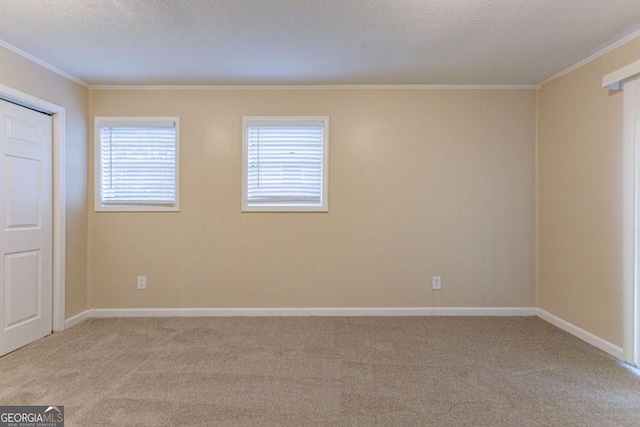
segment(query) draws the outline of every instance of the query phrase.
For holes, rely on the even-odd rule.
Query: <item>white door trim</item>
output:
[[[623,360],[633,365],[640,366],[640,60],[639,60],[603,77],[603,87],[613,90],[623,90],[623,211],[622,226],[623,272],[622,283],[623,297],[621,302],[623,310]]]
[[[624,260],[623,287],[623,356],[625,361],[636,366],[640,365],[640,326],[639,322],[640,274],[640,141],[638,137],[640,132],[640,78],[637,74],[620,83],[624,86],[623,103],[623,195],[624,202],[623,223]]]
[[[63,331],[65,327],[65,295],[66,273],[65,267],[66,257],[66,186],[65,169],[66,161],[65,157],[66,133],[66,109],[60,106],[6,86],[0,84],[0,98],[33,109],[52,114],[53,124],[52,146],[53,162],[53,263],[52,322],[53,332]]]

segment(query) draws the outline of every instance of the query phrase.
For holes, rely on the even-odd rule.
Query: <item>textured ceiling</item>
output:
[[[2,0],[0,7],[0,39],[90,84],[200,85],[307,84],[388,84],[527,85],[536,84],[582,60],[640,27],[640,0],[245,0]]]

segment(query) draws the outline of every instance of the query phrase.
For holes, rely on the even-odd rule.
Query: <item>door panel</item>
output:
[[[10,254],[6,254],[4,259],[5,275],[5,324],[8,329],[21,323],[41,316],[40,298],[38,297],[40,285],[40,280],[38,272],[40,268],[39,255],[39,251],[36,250]]]
[[[0,288],[0,355],[5,354],[51,333],[52,329],[52,134],[52,120],[49,116],[0,100],[0,201],[3,205],[0,209],[0,277],[2,281]]]
[[[10,156],[5,156],[5,221],[7,229],[30,228],[40,226],[42,181],[41,166],[41,161],[37,160]]]

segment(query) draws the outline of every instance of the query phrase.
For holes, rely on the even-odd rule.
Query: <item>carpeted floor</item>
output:
[[[0,358],[0,404],[65,405],[66,426],[214,426],[218,425],[281,426],[367,426],[640,426],[640,377],[600,351],[535,317],[492,318],[474,317],[371,317],[349,318],[308,317],[304,318],[162,318],[92,319]]]

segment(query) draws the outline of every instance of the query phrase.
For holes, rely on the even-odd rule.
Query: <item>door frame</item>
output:
[[[633,76],[621,82],[623,89],[623,222],[623,280],[622,299],[623,311],[623,361],[637,366],[640,362],[638,313],[639,307],[638,303],[640,275],[640,142],[638,138],[640,105],[640,88],[637,76]]]
[[[640,59],[604,76],[602,86],[612,91],[623,91],[622,112],[623,116],[622,131],[622,184],[623,188],[622,235],[622,251],[623,255],[622,270],[622,286],[623,360],[628,363],[640,367]]]
[[[66,176],[65,172],[66,160],[65,156],[66,150],[66,108],[28,94],[0,84],[0,98],[28,108],[51,114],[52,118],[52,149],[53,175],[52,180],[53,202],[52,211],[53,215],[52,230],[53,254],[52,277],[52,326],[53,332],[60,332],[64,330],[66,317],[65,308],[66,275]]]

